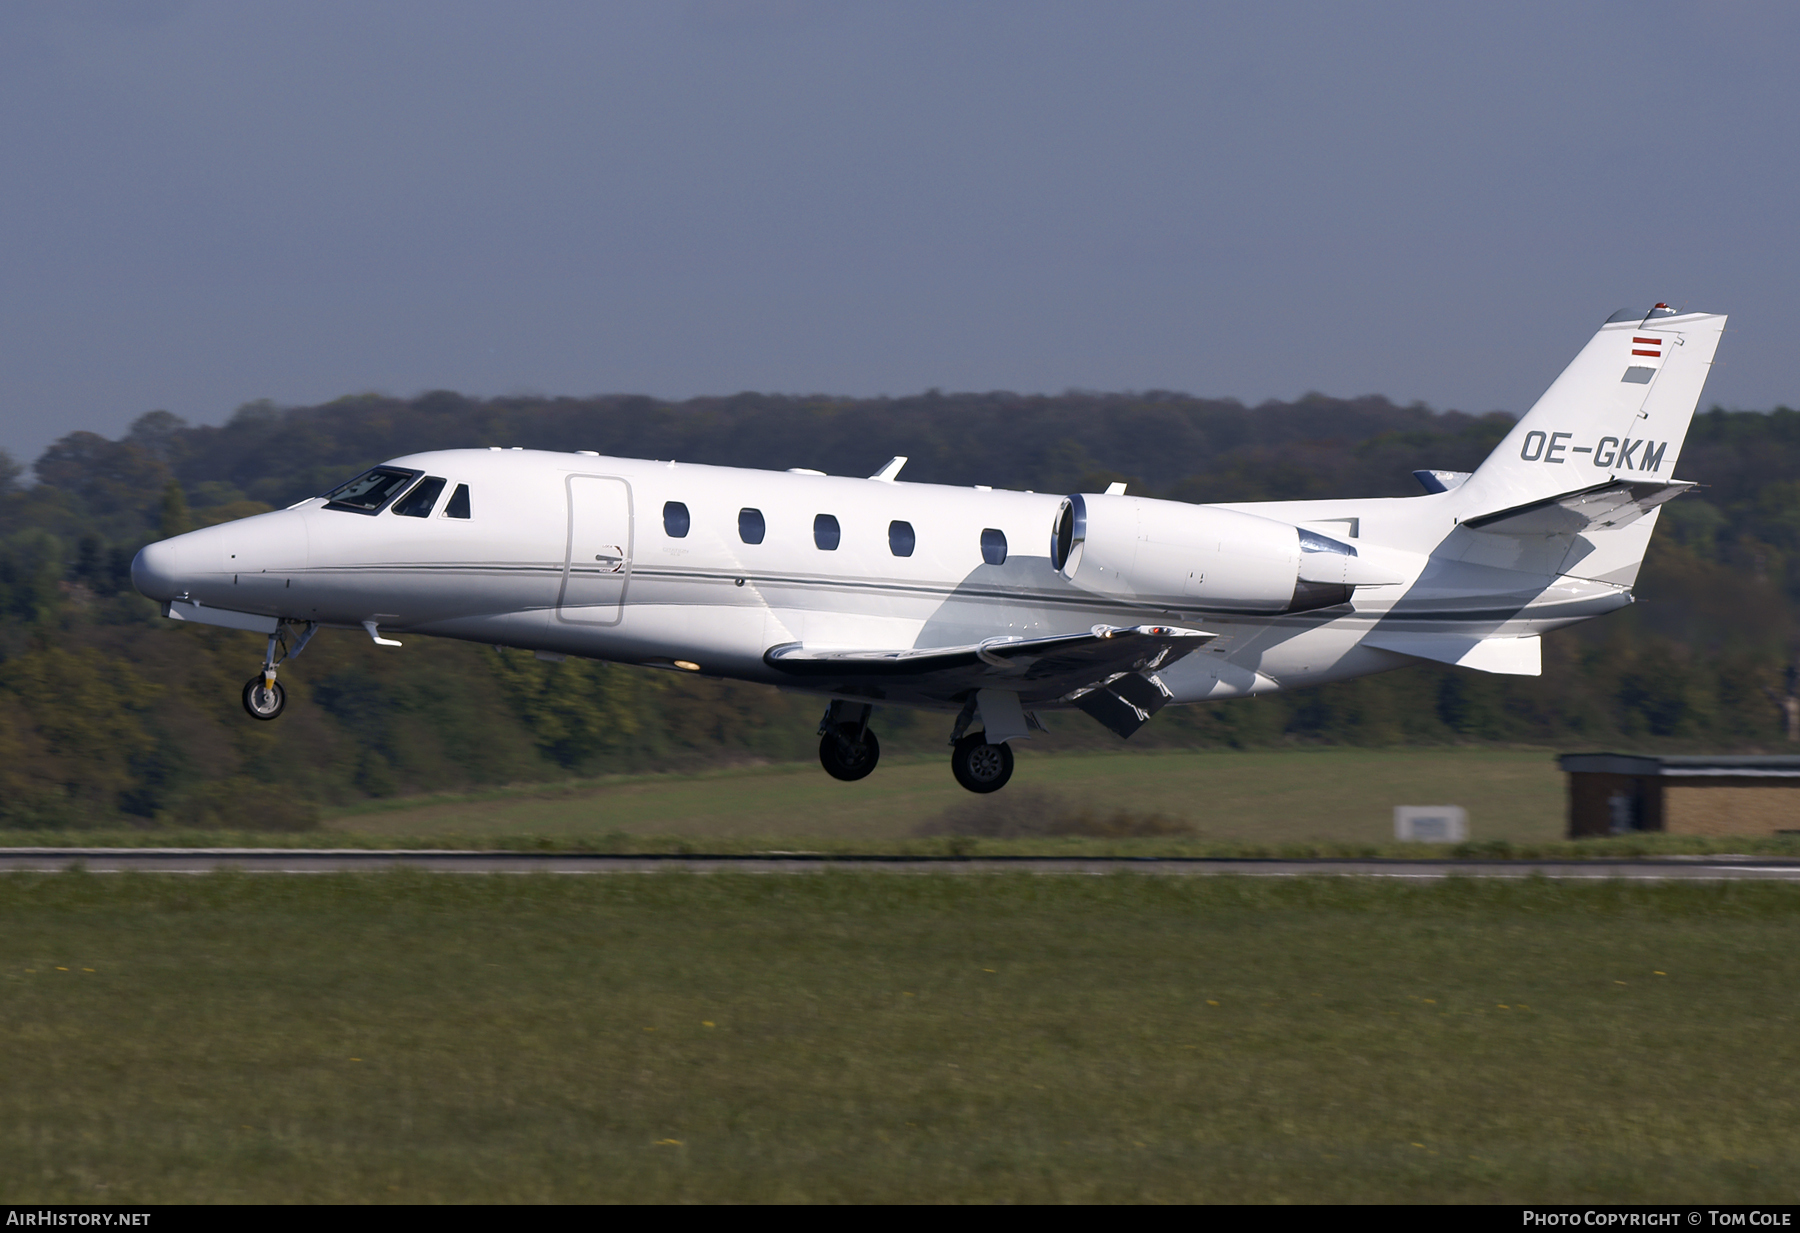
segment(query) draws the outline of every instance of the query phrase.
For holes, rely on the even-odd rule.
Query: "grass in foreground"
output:
[[[1786,1201],[1800,1182],[1794,1015],[1800,892],[1786,885],[1373,884],[1348,880],[826,876],[467,877],[391,874],[323,877],[14,875],[0,880],[1,1201],[1059,1200]]]

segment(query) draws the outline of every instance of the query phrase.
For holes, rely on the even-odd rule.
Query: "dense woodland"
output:
[[[367,395],[299,409],[251,403],[221,427],[191,426],[164,411],[142,415],[120,441],[76,431],[46,450],[27,485],[22,465],[0,452],[0,825],[303,827],[323,805],[407,792],[734,760],[811,758],[819,704],[798,694],[574,660],[551,666],[527,654],[414,638],[399,652],[328,631],[283,676],[290,707],[277,724],[255,723],[240,711],[238,691],[261,659],[256,635],[169,623],[129,587],[129,561],[144,542],[314,496],[380,459],[429,448],[501,445],[867,475],[896,453],[910,456],[904,479],[1051,491],[1088,490],[1126,479],[1134,492],[1197,501],[1415,494],[1414,468],[1473,469],[1510,426],[1512,419],[1315,396],[1252,407],[1173,394],[944,395],[935,391],[909,399],[752,396],[669,403],[641,397],[471,399],[440,391],[409,400]],[[1711,412],[1697,416],[1678,473],[1708,486],[1666,508],[1631,609],[1547,638],[1541,679],[1504,678],[1425,665],[1291,695],[1165,710],[1132,744],[1263,747],[1294,743],[1530,743],[1561,748],[1787,750],[1782,701],[1792,688],[1793,602],[1800,594],[1800,411]],[[889,710],[875,720],[889,752],[942,752],[943,719]],[[1056,717],[1047,745],[1102,747],[1117,739],[1078,714]]]

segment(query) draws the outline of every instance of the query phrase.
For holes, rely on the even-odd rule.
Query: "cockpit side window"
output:
[[[460,483],[456,487],[446,505],[443,516],[448,518],[465,519],[471,518],[469,486],[465,483]]]
[[[384,506],[421,474],[419,471],[385,467],[377,467],[326,494],[326,509],[372,515],[378,514]]]
[[[403,497],[394,504],[392,512],[396,515],[420,518],[428,518],[447,481],[442,477],[428,476]]]

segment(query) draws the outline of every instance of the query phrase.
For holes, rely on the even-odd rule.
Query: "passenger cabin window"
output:
[[[740,538],[745,544],[759,544],[763,542],[766,532],[765,520],[761,511],[753,508],[744,508],[739,511],[738,526]]]
[[[835,516],[827,514],[820,514],[815,517],[813,531],[816,547],[823,551],[834,551],[839,547],[841,540],[841,532],[839,523]]]
[[[991,565],[1003,565],[1007,557],[1007,542],[1004,532],[998,529],[988,528],[981,532],[980,542],[984,563]]]
[[[442,477],[429,476],[393,505],[393,511],[395,515],[422,518],[428,518],[447,481]]]
[[[669,538],[683,538],[688,535],[691,525],[689,509],[684,503],[671,501],[664,504],[662,514],[665,533]]]
[[[469,488],[467,484],[458,484],[446,505],[443,517],[468,520],[471,516]]]
[[[377,467],[326,494],[326,509],[370,515],[378,514],[385,505],[420,475],[420,471]]]
[[[914,551],[916,540],[914,529],[909,522],[893,520],[890,524],[888,534],[891,552],[898,557],[910,557]]]

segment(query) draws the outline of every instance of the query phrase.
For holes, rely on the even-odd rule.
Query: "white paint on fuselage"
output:
[[[1618,484],[1658,488],[1671,478],[1725,323],[1724,316],[1659,308],[1611,317],[1480,467],[1452,491],[1415,497],[1228,505],[1231,516],[1116,494],[1081,496],[1095,539],[1056,571],[1048,551],[1062,496],[514,450],[456,450],[410,455],[392,463],[470,487],[472,518],[418,518],[325,510],[323,500],[149,545],[133,564],[133,580],[150,597],[331,625],[443,636],[633,663],[692,663],[708,674],[806,687],[768,666],[765,651],[795,642],[813,651],[969,647],[989,637],[1083,634],[1096,625],[1179,625],[1216,636],[1159,674],[1178,702],[1238,696],[1382,671],[1409,658],[1369,642],[1493,670],[1529,672],[1537,650],[1511,641],[1474,654],[1486,639],[1522,640],[1624,606],[1658,515],[1640,505],[1633,522],[1512,523],[1523,512]],[[1348,604],[1262,616],[1283,607],[1279,571],[1290,568],[1308,586],[1357,584]],[[1354,544],[1358,564],[1311,558],[1293,526]],[[889,672],[877,697],[911,705],[954,705]],[[842,540],[836,552],[815,546],[812,520],[822,513],[837,518]],[[684,538],[666,534],[661,511],[670,500],[687,505],[691,529]],[[767,532],[760,544],[743,543],[737,521],[742,508],[759,509]],[[991,527],[1007,537],[1005,564],[983,563],[980,533]],[[905,558],[889,551],[889,525],[909,522],[917,547]],[[1296,589],[1289,607],[1342,592]]]
[[[1445,560],[1429,555],[1458,532],[1445,496],[1227,506],[1284,522],[1355,527],[1357,550],[1404,582],[1358,589],[1351,606],[1270,618],[1245,618],[1173,605],[1150,605],[1090,594],[1063,578],[1049,562],[1049,541],[1062,496],[530,451],[453,450],[405,456],[389,463],[470,486],[471,518],[418,517],[325,510],[323,499],[183,536],[146,550],[147,574],[203,604],[352,628],[374,620],[385,634],[411,632],[635,663],[693,662],[710,674],[795,686],[763,662],[769,647],[798,642],[811,648],[882,649],[968,645],[990,637],[1068,634],[1103,624],[1177,623],[1219,633],[1215,643],[1161,673],[1179,701],[1233,697],[1381,671],[1407,663],[1406,656],[1358,645],[1374,626],[1524,637],[1628,603],[1620,586]],[[577,541],[628,549],[615,608],[589,618],[564,604],[566,574],[592,563],[570,559],[570,477],[603,477],[629,485],[629,526],[578,533]],[[841,546],[825,552],[814,543],[814,517],[822,513],[838,519]],[[745,508],[761,511],[766,533],[760,545],[741,541],[738,515]],[[1005,564],[984,563],[980,535],[991,527],[1007,537]],[[664,531],[664,503],[685,504],[691,529],[679,539]],[[888,543],[892,522],[912,525],[913,555],[895,556]]]

